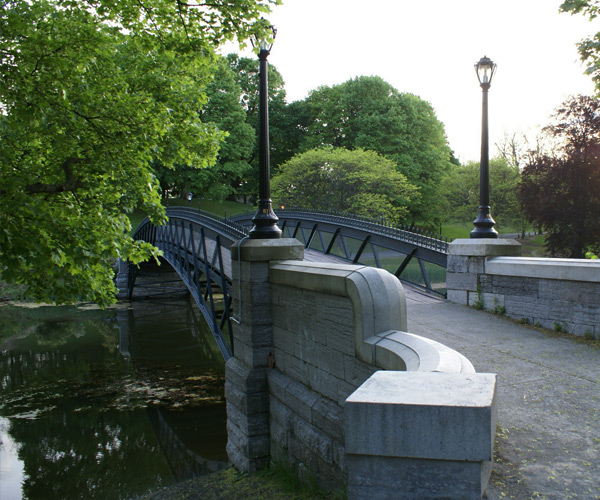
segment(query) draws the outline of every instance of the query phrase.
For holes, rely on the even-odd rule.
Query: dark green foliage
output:
[[[479,162],[471,162],[466,165],[455,167],[447,177],[442,181],[441,193],[447,208],[445,212],[445,220],[454,222],[473,221],[477,215],[479,203],[479,187],[480,167]],[[505,159],[492,159],[489,164],[490,186],[490,204],[492,211],[492,216],[499,227],[503,226],[518,227],[522,221],[521,209],[517,194],[517,190],[520,178],[518,166],[509,166]]]
[[[368,77],[362,76],[332,87],[322,87],[312,92],[305,102],[306,109],[299,113],[300,122],[297,127],[305,132],[304,150],[325,145],[335,147],[372,150],[394,161],[399,171],[414,185],[420,189],[420,198],[412,202],[410,208],[411,217],[424,221],[434,221],[439,213],[438,196],[439,183],[451,168],[453,156],[447,142],[443,125],[437,118],[430,104],[411,94],[401,93],[379,77]]]
[[[326,148],[311,150],[296,156],[281,166],[279,172],[272,180],[273,201],[276,206],[283,205],[289,208],[296,206],[325,210],[334,210],[374,218],[383,216],[395,222],[401,222],[406,220],[411,202],[418,197],[418,192],[397,169],[394,162],[372,151],[358,150],[348,150],[341,148]]]

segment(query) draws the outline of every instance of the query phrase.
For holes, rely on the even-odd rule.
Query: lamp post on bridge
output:
[[[493,227],[495,223],[490,213],[489,190],[489,150],[488,127],[488,91],[496,68],[496,64],[485,56],[480,61],[475,64],[476,71],[482,90],[482,127],[481,146],[480,169],[480,201],[478,215],[474,222],[475,227],[470,234],[470,238],[498,238],[498,233]]]
[[[273,26],[269,26],[272,36],[271,40],[255,38],[252,42],[254,47],[259,49],[259,171],[259,191],[258,210],[252,221],[253,226],[249,233],[249,237],[253,239],[273,239],[282,237],[282,232],[277,225],[278,218],[273,211],[270,190],[270,165],[268,107],[268,67],[267,58],[270,53],[276,34],[276,30]]]

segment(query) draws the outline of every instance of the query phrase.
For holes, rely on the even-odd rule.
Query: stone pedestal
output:
[[[269,399],[266,372],[273,349],[272,334],[272,322],[269,277],[269,262],[275,260],[303,260],[303,246],[296,239],[245,239],[231,246],[233,281],[232,291],[234,318],[233,346],[234,356],[227,362],[225,391],[228,419],[227,425],[228,435],[227,449],[230,462],[239,470],[249,472],[263,468],[269,461]]]
[[[129,297],[129,286],[130,262],[125,260],[119,259],[118,266],[118,271],[116,277],[115,283],[119,291],[117,297],[118,300],[127,300]]]
[[[521,246],[515,239],[483,239],[458,239],[450,243],[446,276],[447,297],[449,301],[465,305],[473,305],[480,299],[479,284],[479,275],[485,274],[486,260],[491,257],[506,256],[521,256]]]
[[[496,376],[492,374],[435,373],[378,371],[347,399],[345,408],[346,458],[348,477],[348,500],[366,499],[377,500],[400,498],[405,500],[452,499],[460,500],[481,498],[491,474],[497,415],[495,394]]]

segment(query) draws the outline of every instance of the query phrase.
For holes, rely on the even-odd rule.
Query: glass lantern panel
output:
[[[486,84],[490,82],[491,75],[492,71],[492,66],[490,65],[485,64],[484,66],[483,64],[478,66],[478,73],[479,79],[482,84]]]

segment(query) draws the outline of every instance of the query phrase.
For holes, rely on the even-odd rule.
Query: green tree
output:
[[[214,68],[214,51],[219,44],[236,36],[242,40],[265,28],[259,17],[279,0],[252,0],[218,1],[203,7],[167,0],[85,0],[4,0],[0,14],[0,178],[0,272],[4,281],[27,284],[29,296],[42,301],[66,302],[85,299],[105,305],[115,301],[112,265],[118,257],[138,262],[157,253],[150,245],[134,242],[128,234],[129,222],[126,213],[141,207],[157,224],[164,219],[158,185],[150,165],[153,160],[167,167],[180,164],[204,167],[215,161],[222,135],[214,125],[202,123],[198,111],[206,103],[205,89]]]
[[[272,194],[275,205],[308,207],[324,210],[334,210],[373,218],[383,216],[395,222],[401,222],[406,220],[411,202],[418,198],[418,190],[407,181],[406,177],[398,172],[394,162],[372,151],[366,151],[361,149],[349,150],[342,148],[312,149],[296,156],[281,166],[279,172],[272,179]]]
[[[246,171],[246,177],[240,178],[237,188],[237,195],[255,197],[258,191],[258,156],[259,112],[258,108],[259,98],[259,62],[257,58],[240,57],[235,54],[229,54],[227,58],[230,66],[241,89],[240,101],[246,112],[246,122],[254,128],[256,138],[253,149],[246,161],[251,164],[251,170]],[[287,110],[286,95],[283,78],[274,65],[268,64],[269,125],[270,147],[270,163],[272,170],[276,171],[277,166],[290,158],[297,152],[296,145],[289,137],[294,128]]]
[[[306,127],[305,149],[324,145],[352,149],[367,149],[375,151],[391,159],[397,164],[399,172],[405,175],[409,181],[420,189],[421,197],[410,206],[411,218],[423,222],[434,222],[439,214],[438,195],[439,184],[452,167],[453,155],[448,145],[443,124],[438,120],[430,104],[411,94],[401,93],[379,77],[362,76],[332,87],[322,87],[312,92],[307,99],[308,112],[299,128]]]
[[[583,259],[587,250],[598,251],[600,238],[600,101],[588,96],[576,96],[565,102],[556,112],[553,124],[545,129],[546,133],[555,140],[556,146],[552,154],[542,154],[531,158],[523,170],[519,194],[527,217],[539,227],[546,231],[546,246],[552,255]]]
[[[204,196],[221,201],[236,191],[252,170],[249,162],[252,158],[256,134],[254,128],[246,122],[246,112],[239,101],[242,91],[226,58],[220,57],[217,61],[213,77],[204,90],[207,99],[199,113],[203,123],[214,125],[218,130],[225,133],[225,137],[220,147],[216,162],[201,170],[188,165],[179,165],[175,168],[167,168],[161,165],[155,165],[155,170],[158,176],[163,193],[183,197],[190,191],[199,196]]]
[[[480,167],[479,162],[470,162],[466,165],[455,167],[452,171],[443,181],[441,189],[442,197],[446,206],[446,221],[463,222],[474,220],[477,214],[479,205],[479,185]],[[523,220],[521,208],[517,194],[520,177],[518,165],[509,165],[505,158],[496,158],[491,160],[489,165],[490,185],[490,204],[492,211],[492,215],[497,224],[497,229],[503,226],[520,226]]]
[[[597,92],[600,92],[600,32],[593,36],[585,39],[577,45],[582,61],[588,65],[586,71],[592,78],[595,83]],[[560,7],[561,12],[569,12],[572,14],[583,14],[590,20],[596,19],[600,13],[600,2],[597,0],[565,0]]]

